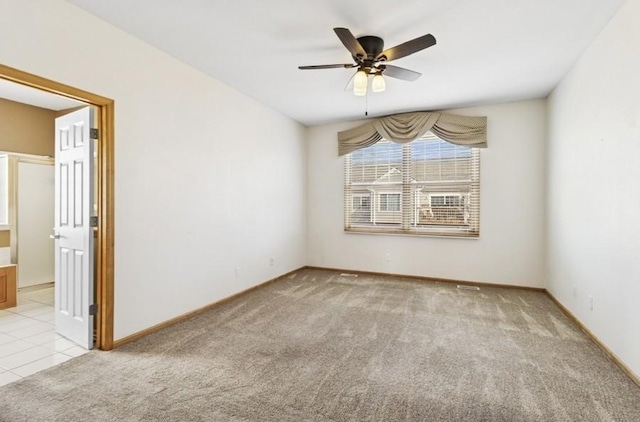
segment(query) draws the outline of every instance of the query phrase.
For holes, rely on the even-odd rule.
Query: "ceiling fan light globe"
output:
[[[367,74],[364,70],[360,70],[355,74],[353,83],[354,89],[354,95],[358,96],[362,96],[366,95],[368,81]]]
[[[381,73],[378,73],[373,77],[372,82],[372,91],[375,93],[384,92],[386,88],[386,84],[384,79]]]

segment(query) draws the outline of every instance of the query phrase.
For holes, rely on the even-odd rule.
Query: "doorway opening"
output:
[[[46,92],[72,99],[95,107],[98,131],[97,136],[98,140],[96,150],[96,184],[95,199],[97,219],[95,233],[95,303],[97,307],[93,310],[95,314],[95,347],[102,350],[109,350],[113,349],[114,291],[114,101],[107,98],[6,66],[0,64],[0,79],[31,87]]]

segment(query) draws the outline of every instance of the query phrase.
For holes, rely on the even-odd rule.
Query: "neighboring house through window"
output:
[[[369,147],[355,151],[345,156],[345,230],[349,231],[478,237],[479,230],[479,150],[446,142],[429,133],[425,137],[406,144],[400,144],[383,140]]]

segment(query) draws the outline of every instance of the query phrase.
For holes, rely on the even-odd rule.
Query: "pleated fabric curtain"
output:
[[[486,134],[487,120],[486,116],[464,116],[441,112],[414,112],[392,115],[374,119],[360,126],[338,133],[339,155],[343,156],[352,152],[375,144],[383,138],[398,143],[407,143],[420,138],[430,131],[438,137],[453,144],[479,148],[487,148]]]

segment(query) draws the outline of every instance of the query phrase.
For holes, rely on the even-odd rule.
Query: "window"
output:
[[[404,145],[385,140],[345,156],[345,231],[477,237],[479,232],[479,149],[455,145],[429,134],[422,138]]]
[[[352,196],[352,208],[355,212],[356,211],[370,210],[371,204],[370,195],[357,194]]]
[[[379,211],[384,212],[401,212],[401,193],[379,193]]]
[[[429,203],[431,207],[437,206],[446,207],[458,207],[463,205],[463,196],[460,194],[433,194],[429,196]]]

